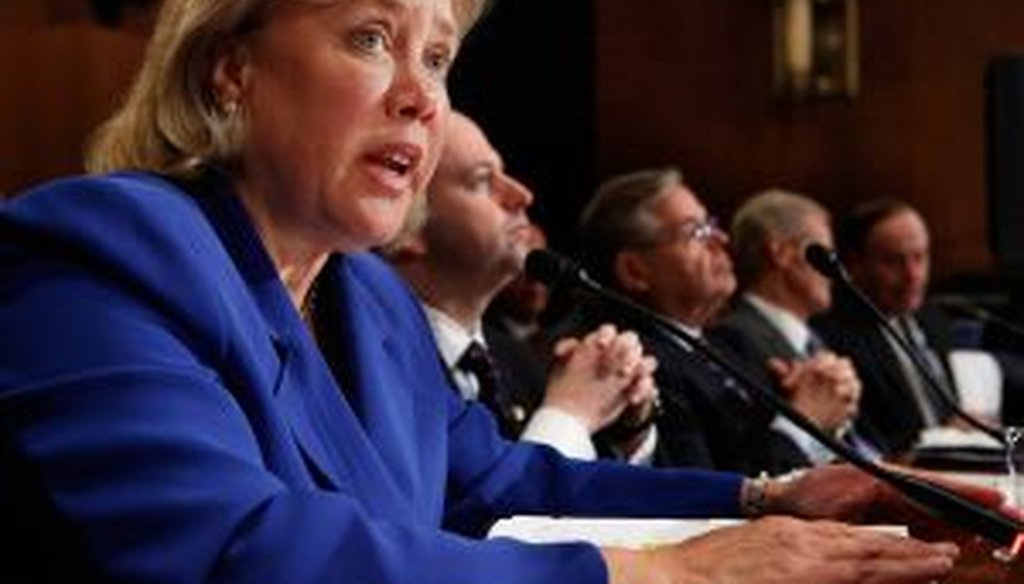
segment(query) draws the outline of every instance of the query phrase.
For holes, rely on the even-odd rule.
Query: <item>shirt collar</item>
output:
[[[424,304],[425,312],[434,334],[438,349],[446,365],[450,368],[453,368],[473,340],[487,346],[482,333],[482,323],[478,321],[473,326],[472,330],[468,330],[445,313],[429,305]]]
[[[691,336],[699,339],[704,337],[702,327],[697,327],[685,324],[677,320],[673,321],[678,327]]]
[[[811,335],[811,331],[806,323],[791,312],[753,293],[747,293],[742,297],[766,318],[786,339],[796,351],[801,352],[807,345]]]

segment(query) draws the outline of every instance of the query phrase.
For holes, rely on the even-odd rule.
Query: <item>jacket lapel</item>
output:
[[[341,392],[320,352],[293,305],[261,240],[253,227],[246,211],[225,180],[211,171],[203,180],[185,186],[196,198],[220,237],[238,269],[263,321],[268,341],[274,348],[281,366],[272,391],[278,411],[284,419],[314,481],[322,488],[333,490],[364,490],[354,483],[354,478],[376,485],[367,501],[385,500],[389,507],[395,502],[381,495],[389,491],[382,486],[387,482],[378,460],[369,460],[376,451],[364,432],[357,417],[346,404]]]
[[[336,354],[343,362],[335,368],[335,376],[345,389],[373,387],[373,391],[348,391],[345,396],[351,409],[359,419],[363,430],[375,449],[377,462],[390,478],[389,483],[410,498],[416,491],[417,478],[414,473],[418,456],[416,428],[409,428],[409,422],[418,420],[416,401],[420,395],[413,389],[418,380],[409,380],[404,373],[414,369],[407,364],[408,357],[402,349],[402,339],[395,338],[391,329],[382,330],[378,323],[387,321],[389,315],[380,314],[382,307],[361,289],[355,277],[343,277],[345,267],[342,258],[334,258],[326,274],[333,282],[328,286],[338,305],[329,317],[328,326],[337,333],[338,344]]]
[[[783,334],[763,313],[748,302],[744,300],[737,305],[737,317],[740,322],[745,322],[744,326],[761,346],[761,350],[767,355],[776,355],[788,359],[794,359],[800,356]]]

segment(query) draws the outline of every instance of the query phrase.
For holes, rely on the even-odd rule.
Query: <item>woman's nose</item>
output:
[[[423,66],[414,64],[400,67],[388,95],[387,106],[389,116],[428,121],[436,117],[441,104],[447,101],[447,92],[443,80],[437,79],[435,75]]]

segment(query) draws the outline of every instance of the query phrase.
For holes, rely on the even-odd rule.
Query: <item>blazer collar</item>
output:
[[[277,405],[292,431],[293,436],[320,481],[326,480],[331,488],[337,488],[344,483],[340,471],[346,466],[332,452],[321,437],[336,435],[337,429],[327,429],[321,419],[327,413],[355,418],[340,399],[333,399],[340,404],[327,412],[315,406],[320,393],[327,392],[341,395],[325,364],[313,362],[316,355],[315,345],[293,305],[273,263],[246,209],[234,192],[229,179],[224,172],[211,168],[204,171],[197,179],[184,182],[180,185],[196,199],[230,255],[266,325],[268,338],[278,356],[281,370],[274,391]],[[359,428],[356,424],[338,424],[342,427]]]
[[[223,173],[211,172],[187,190],[195,195],[231,255],[268,327],[268,334],[281,360],[280,382],[275,390],[277,405],[318,480],[327,482],[326,488],[354,491],[366,496],[364,500],[380,503],[385,513],[402,513],[414,480],[408,473],[414,453],[405,451],[396,456],[394,445],[374,436],[390,425],[377,419],[382,413],[377,401],[389,399],[385,392],[343,391],[339,383],[359,388],[366,383],[359,370],[352,376],[336,377],[294,306],[247,211]],[[344,262],[341,257],[333,257],[326,266],[320,295],[335,297],[338,310],[326,326],[339,333],[367,315],[350,313],[352,304],[342,276]],[[379,334],[373,338],[361,340],[362,350],[378,357],[374,365],[385,371],[392,369],[394,339]],[[361,363],[367,358],[348,346],[334,346],[341,359],[351,363]],[[385,414],[390,418],[396,415],[394,403]]]

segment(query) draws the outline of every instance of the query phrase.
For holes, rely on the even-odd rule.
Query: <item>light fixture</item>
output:
[[[857,94],[859,81],[858,64],[858,13],[857,0],[771,0],[773,4],[774,60],[774,92],[781,98],[799,101],[835,98],[851,98]]]

